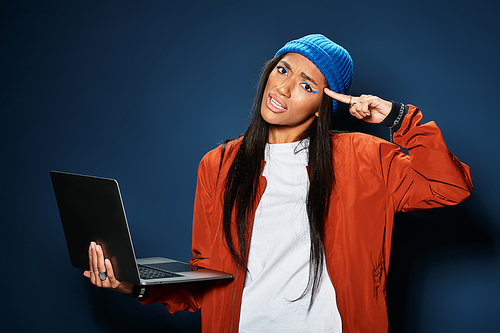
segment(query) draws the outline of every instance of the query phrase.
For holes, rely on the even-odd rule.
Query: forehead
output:
[[[318,84],[326,82],[325,78],[321,72],[309,59],[302,55],[297,53],[286,53],[281,61],[286,62],[290,65],[292,71],[300,74],[301,72],[314,79]]]

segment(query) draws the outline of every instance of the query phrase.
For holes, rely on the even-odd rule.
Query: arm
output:
[[[404,154],[386,141],[380,145],[378,153],[380,160],[380,165],[386,186],[390,192],[395,202],[396,211],[409,211],[457,204],[469,197],[472,190],[472,183],[469,167],[458,160],[447,148],[439,129],[434,122],[421,124],[423,116],[420,110],[410,105],[408,109],[408,113],[402,121],[401,126],[393,135],[394,142],[408,150],[409,155]]]
[[[420,110],[413,106],[393,107],[402,105],[383,100],[378,97],[369,95],[362,95],[358,97],[338,94],[328,89],[324,89],[327,95],[341,102],[349,104],[349,110],[352,115],[367,122],[382,124],[395,129],[394,142],[408,150],[409,156],[404,154],[398,147],[384,141],[374,144],[376,150],[373,155],[382,175],[385,185],[393,199],[395,204],[395,211],[410,211],[456,204],[466,199],[472,191],[472,185],[469,167],[461,162],[447,149],[439,129],[434,122],[421,124],[423,116]]]
[[[193,257],[190,262],[191,264],[202,267],[210,268],[211,237],[211,225],[213,210],[213,192],[215,185],[217,174],[215,174],[210,162],[214,160],[209,156],[212,154],[218,155],[220,148],[207,154],[200,163],[198,170],[197,183],[193,213],[192,251]]]

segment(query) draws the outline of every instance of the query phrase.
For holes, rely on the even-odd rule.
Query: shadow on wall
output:
[[[471,262],[488,262],[495,259],[494,236],[485,228],[490,224],[482,217],[472,213],[466,208],[474,206],[474,197],[470,197],[465,203],[453,206],[400,214],[396,214],[393,235],[390,269],[388,277],[388,309],[391,332],[424,332],[425,318],[429,312],[440,313],[449,318],[442,318],[442,322],[453,321],[456,315],[452,313],[450,303],[461,291],[454,289],[460,287],[451,285],[469,268]],[[445,270],[447,275],[452,275],[454,279],[447,279],[443,281],[427,278],[440,270]],[[453,293],[443,295],[443,299],[437,296],[438,292],[446,288],[453,289]],[[429,292],[432,296],[433,304],[429,304]],[[474,303],[465,305],[474,309]],[[439,327],[433,327],[434,331],[439,331]],[[450,261],[459,265],[449,265]],[[421,313],[424,307],[426,314]],[[458,322],[465,323],[462,318]],[[449,308],[443,310],[438,307]],[[432,305],[436,310],[431,310]]]

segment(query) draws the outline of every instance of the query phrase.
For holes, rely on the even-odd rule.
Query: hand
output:
[[[91,242],[89,249],[89,263],[90,271],[84,271],[84,276],[90,279],[90,282],[98,287],[100,287],[113,290],[127,294],[133,293],[134,284],[129,282],[124,282],[116,280],[114,274],[112,265],[109,259],[105,259],[103,252],[102,247],[94,242]],[[99,276],[99,272],[106,272],[107,276],[103,282]]]
[[[368,95],[362,95],[358,97],[351,96],[337,93],[325,87],[324,92],[330,97],[342,103],[349,104],[349,112],[357,118],[369,123],[374,123],[376,124],[381,123],[390,112],[392,107],[392,103],[384,100],[376,96]]]

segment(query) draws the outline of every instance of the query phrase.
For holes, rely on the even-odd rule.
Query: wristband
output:
[[[396,119],[394,120],[393,124],[390,128],[392,129],[397,126],[400,121],[402,118],[405,112],[405,106],[402,102],[400,106],[399,112]]]
[[[384,120],[379,124],[386,127],[387,127],[391,129],[395,132],[399,129],[402,123],[402,120],[408,111],[408,107],[404,104],[392,101],[392,106],[391,110]]]

